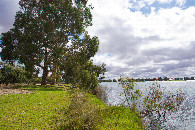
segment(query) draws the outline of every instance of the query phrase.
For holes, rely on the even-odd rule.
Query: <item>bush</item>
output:
[[[135,90],[135,82],[134,84],[135,80],[133,79],[129,79],[128,77],[126,78],[121,78],[120,76],[119,85],[122,85],[123,91],[120,95],[124,94],[125,98],[125,99],[122,104],[122,105],[125,104],[126,101],[128,105],[134,112],[136,108],[137,101],[141,95],[142,94],[139,89]],[[130,101],[132,102],[130,105]]]
[[[95,90],[99,83],[98,79],[99,75],[104,73],[107,70],[103,67],[105,66],[104,64],[101,66],[93,65],[93,63],[90,59],[90,61],[88,61],[84,64],[75,63],[75,65],[70,67],[65,68],[67,69],[63,75],[62,77],[65,81],[66,83],[70,83],[74,85],[76,87],[87,90],[87,92],[91,92],[91,93],[95,94]]]
[[[153,85],[149,87],[148,91],[146,90],[148,93],[149,94],[145,97],[143,97],[143,104],[141,101],[137,100],[140,96],[141,98],[141,93],[139,90],[135,90],[135,86],[134,81],[135,80],[127,78],[120,78],[120,85],[122,85],[123,91],[124,92],[120,93],[125,95],[125,99],[123,103],[123,105],[126,101],[128,105],[133,111],[137,110],[135,108],[137,107],[136,104],[140,104],[143,106],[143,110],[140,113],[140,115],[149,123],[145,125],[150,129],[156,129],[161,128],[162,124],[166,122],[166,114],[170,113],[171,112],[176,112],[179,108],[183,101],[184,101],[185,97],[181,90],[177,91],[174,95],[172,92],[165,92],[161,89],[159,84],[153,84]]]
[[[143,117],[148,119],[150,123],[149,122],[148,127],[154,129],[162,126],[162,124],[166,122],[166,114],[176,112],[179,108],[183,101],[184,101],[185,97],[181,90],[177,91],[174,95],[171,91],[165,92],[162,90],[161,89],[160,85],[156,83],[149,87],[148,95],[144,98],[144,105],[143,103],[144,108],[141,113]],[[163,89],[165,89],[164,87]]]
[[[92,103],[89,102],[88,100],[90,100],[86,97],[85,93],[77,93],[72,95],[72,100],[68,108],[65,112],[66,116],[65,120],[61,121],[60,126],[57,127],[60,129],[95,129],[102,121],[101,117],[99,113],[100,113],[98,108],[96,108],[97,106]]]
[[[23,67],[19,66],[16,67],[9,65],[1,63],[2,66],[0,70],[0,83],[3,84],[7,84],[5,85],[16,83],[23,83],[27,82],[26,72]]]

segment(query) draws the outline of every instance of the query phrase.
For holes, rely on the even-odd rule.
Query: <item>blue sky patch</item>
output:
[[[195,6],[195,0],[188,0],[183,4],[185,5],[179,5],[177,2],[177,0],[172,0],[171,2],[167,3],[161,3],[158,1],[157,0],[150,5],[146,2],[143,2],[143,0],[137,0],[135,3],[133,0],[129,0],[131,1],[129,2],[133,4],[133,7],[129,9],[133,12],[139,11],[143,13],[141,14],[147,15],[151,13],[151,8],[153,7],[155,8],[155,12],[158,11],[158,10],[164,8],[162,9],[166,9],[174,7],[178,7],[182,9],[184,9],[188,8],[192,6]]]
[[[193,6],[195,6],[195,0],[187,0],[185,4],[186,8]]]

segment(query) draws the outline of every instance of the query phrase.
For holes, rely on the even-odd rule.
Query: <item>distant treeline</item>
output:
[[[190,77],[178,78],[171,78],[165,77],[161,78],[163,77],[159,77],[157,78],[140,78],[134,79],[135,82],[139,82],[150,81],[166,81],[181,80],[195,80],[195,78],[194,77]],[[114,79],[102,79],[98,81],[102,82],[118,82],[122,79],[119,78],[118,80]]]

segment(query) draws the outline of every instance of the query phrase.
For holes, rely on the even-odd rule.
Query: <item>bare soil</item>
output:
[[[0,95],[4,95],[17,94],[30,94],[34,92],[31,91],[22,89],[18,88],[18,89],[13,88],[13,85],[7,85],[9,86],[3,85],[1,86],[0,87]]]

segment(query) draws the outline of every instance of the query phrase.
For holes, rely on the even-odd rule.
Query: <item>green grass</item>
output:
[[[141,129],[142,124],[140,119],[137,115],[126,108],[113,106],[107,106],[102,102],[95,96],[81,91],[77,89],[71,90],[63,87],[53,86],[39,87],[41,86],[15,86],[18,88],[33,90],[35,92],[32,94],[27,94],[29,95],[22,94],[4,95],[0,95],[0,129],[88,129],[86,128],[93,129]]]
[[[102,120],[102,122],[99,126],[99,128],[104,129],[141,129],[142,123],[141,124],[141,120],[138,116],[138,113],[134,113],[130,110],[128,108],[116,106],[107,106],[104,104],[98,99],[93,95],[86,94],[88,95],[85,96],[89,97],[90,101],[98,107],[99,107],[98,111],[100,116]]]
[[[56,111],[56,110],[61,109],[68,106],[70,102],[70,95],[67,91],[63,91],[60,89],[53,89],[56,87],[48,87],[48,90],[46,87],[28,86],[24,86],[23,88],[34,90],[35,90],[35,93],[26,95],[24,94],[2,95],[0,97],[0,128],[6,129],[19,128],[39,129],[44,128],[52,128],[55,126],[53,117],[59,115]]]
[[[169,81],[186,81],[184,80],[166,80]]]

